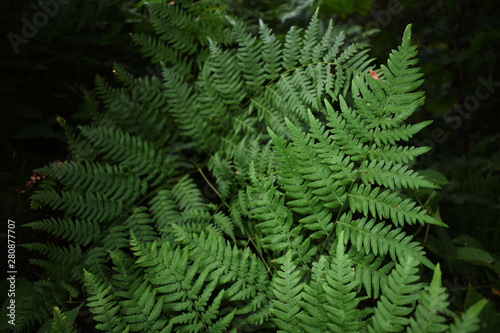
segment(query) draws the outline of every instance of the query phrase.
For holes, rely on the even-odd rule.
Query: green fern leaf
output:
[[[52,331],[50,332],[57,333],[73,333],[77,331],[73,328],[73,322],[68,318],[66,316],[57,306],[55,306],[53,312],[53,316]]]
[[[283,67],[287,70],[293,69],[297,66],[298,60],[300,56],[300,51],[302,48],[303,43],[302,40],[302,29],[296,27],[292,27],[287,33],[285,38],[285,42],[283,52]]]
[[[450,325],[449,330],[450,333],[461,333],[476,332],[480,327],[480,321],[479,314],[486,305],[488,303],[484,298],[473,305],[464,312],[461,317],[457,317],[454,322],[454,323]]]
[[[358,298],[355,289],[358,283],[354,278],[354,271],[351,267],[352,263],[348,255],[344,253],[343,234],[341,233],[338,240],[336,256],[330,270],[326,273],[326,279],[327,283],[323,287],[326,293],[327,303],[324,308],[327,310],[327,315],[330,320],[327,324],[330,330],[342,332],[357,332],[361,326],[360,317],[360,311],[357,307],[362,298]]]
[[[414,283],[419,279],[417,274],[418,270],[416,267],[418,263],[413,257],[409,256],[405,260],[398,264],[388,277],[387,281],[382,287],[382,295],[374,311],[373,324],[368,326],[369,332],[399,332],[403,331],[405,326],[410,322],[407,316],[413,311],[415,301],[421,297],[419,292],[423,286]]]
[[[352,244],[358,252],[363,251],[366,253],[371,253],[384,257],[388,252],[393,261],[404,260],[409,254],[422,263],[431,268],[435,266],[427,259],[421,245],[415,242],[411,242],[412,236],[406,236],[406,233],[401,231],[401,228],[392,229],[390,225],[386,226],[383,222],[376,224],[374,219],[369,220],[366,218],[352,221],[352,213],[342,215],[339,219],[338,224],[345,233],[346,238],[350,238]]]
[[[272,300],[273,307],[270,310],[274,316],[273,321],[281,330],[280,332],[300,332],[299,323],[297,315],[301,309],[300,305],[302,285],[300,282],[300,273],[292,262],[292,253],[288,251],[281,269],[273,279],[272,290],[276,298]]]
[[[394,262],[390,262],[381,267],[384,260],[384,257],[376,257],[373,253],[367,254],[363,251],[358,252],[354,248],[350,248],[349,255],[355,265],[356,274],[355,275],[356,280],[362,284],[368,296],[368,297],[379,298],[381,286],[385,284],[388,276],[395,264]]]
[[[427,286],[423,289],[425,290],[416,308],[416,313],[415,318],[410,318],[410,326],[407,331],[411,333],[424,332],[443,332],[449,327],[446,324],[446,318],[439,314],[445,312],[449,303],[446,300],[448,296],[443,287],[441,287],[441,272],[439,262],[436,266],[430,286]]]
[[[276,37],[263,21],[259,19],[259,29],[260,37],[262,41],[262,59],[264,63],[264,72],[263,77],[267,80],[274,80],[281,71],[281,46]]]
[[[96,220],[73,220],[57,218],[51,218],[49,219],[45,219],[24,224],[23,227],[28,227],[37,230],[43,230],[48,232],[55,236],[80,245],[85,246],[92,242],[97,240],[101,233],[101,230],[99,224]]]
[[[380,188],[376,187],[372,190],[371,186],[359,185],[355,184],[349,196],[349,202],[353,210],[361,212],[365,215],[369,213],[374,217],[379,219],[390,218],[394,224],[404,226],[405,223],[412,224],[418,222],[423,225],[425,223],[433,224],[441,226],[446,226],[444,223],[426,214],[426,211],[424,210],[409,199],[402,200],[397,193],[392,193],[388,190],[384,191],[379,194]]]
[[[110,294],[111,286],[109,286],[91,273],[84,270],[85,285],[86,289],[90,296],[88,299],[88,305],[92,313],[96,314],[93,319],[101,323],[96,325],[96,329],[117,333],[128,332],[128,329],[119,316],[115,315],[120,311],[120,307],[117,303],[114,296]]]

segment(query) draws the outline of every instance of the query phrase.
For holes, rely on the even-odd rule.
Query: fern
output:
[[[302,285],[299,283],[300,279],[300,273],[292,262],[291,252],[287,252],[284,262],[281,269],[278,273],[273,282],[273,292],[276,298],[273,302],[273,307],[270,311],[276,316],[272,319],[280,329],[285,332],[300,332],[299,323],[298,319],[296,315],[300,310],[300,306]]]
[[[39,254],[30,261],[43,269],[42,280],[28,284],[34,301],[22,311],[37,313],[19,325],[27,329],[51,317],[56,331],[69,326],[64,314],[52,308],[68,303],[86,304],[92,312],[96,330],[110,332],[372,332],[474,330],[482,303],[472,307],[460,318],[448,309],[439,267],[427,257],[424,247],[413,237],[411,225],[446,226],[411,197],[411,190],[426,188],[430,193],[439,188],[410,168],[411,162],[429,149],[412,147],[405,143],[430,122],[409,125],[405,122],[423,102],[424,93],[418,90],[423,81],[416,64],[416,47],[411,45],[411,25],[405,30],[401,46],[390,54],[387,64],[374,69],[367,45],[343,45],[346,37],[330,24],[321,37],[317,12],[305,30],[293,26],[282,40],[261,20],[257,35],[250,34],[244,21],[226,15],[223,1],[200,1],[151,1],[146,4],[157,36],[132,35],[142,52],[162,69],[162,77],[135,77],[116,64],[114,74],[123,87],[112,87],[101,78],[96,78],[97,101],[87,97],[87,107],[93,121],[74,130],[60,118],[75,156],[72,161],[48,165],[38,170],[48,175],[32,196],[33,207],[50,206],[58,215],[25,225],[49,235],[48,242],[23,245]],[[430,285],[421,279],[419,264],[435,272]],[[377,80],[368,73],[371,67],[379,74]]]
[[[414,309],[413,303],[420,298],[420,293],[421,285],[415,283],[418,279],[417,271],[417,261],[409,255],[402,263],[395,266],[395,268],[388,277],[387,282],[382,287],[382,295],[374,311],[374,315],[372,318],[373,325],[368,326],[370,332],[399,332],[403,331],[404,327],[410,323],[407,317]]]

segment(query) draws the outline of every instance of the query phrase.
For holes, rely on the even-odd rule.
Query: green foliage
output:
[[[42,267],[45,280],[35,281],[33,299],[45,298],[45,304],[58,305],[76,298],[91,309],[96,330],[108,332],[318,332],[376,332],[435,329],[475,326],[483,301],[479,301],[451,326],[443,322],[441,312],[450,316],[440,283],[440,268],[432,263],[419,243],[410,236],[414,224],[447,226],[412,198],[408,191],[426,187],[430,193],[438,187],[409,168],[409,162],[428,150],[409,146],[405,142],[430,122],[404,124],[423,102],[423,92],[417,90],[423,81],[417,67],[416,47],[411,44],[411,25],[404,31],[402,43],[389,57],[386,65],[375,69],[379,78],[372,77],[368,45],[342,46],[344,34],[334,35],[332,26],[319,38],[318,17],[315,13],[306,31],[292,27],[281,42],[262,21],[257,37],[247,32],[245,24],[234,17],[226,17],[222,4],[214,1],[147,2],[158,38],[134,35],[145,55],[162,64],[162,78],[135,78],[119,65],[114,72],[124,87],[112,88],[99,77],[96,83],[102,102],[89,100],[91,124],[79,127],[69,138],[77,153],[75,161],[40,168],[48,177],[32,195],[33,206],[50,206],[61,216],[33,222],[26,226],[49,233],[54,241],[24,244],[50,260],[32,259],[33,263]],[[40,309],[40,317],[65,326],[64,315]],[[435,272],[430,285],[420,279],[419,263]],[[34,325],[28,321],[19,324],[25,331]]]

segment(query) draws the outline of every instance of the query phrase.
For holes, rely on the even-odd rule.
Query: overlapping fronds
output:
[[[439,188],[410,168],[411,162],[429,148],[412,146],[407,142],[430,122],[407,124],[407,120],[423,102],[422,75],[416,66],[416,47],[411,45],[411,25],[405,30],[401,46],[390,54],[387,64],[374,69],[367,45],[344,45],[345,34],[336,32],[331,21],[320,37],[320,21],[316,12],[307,28],[292,27],[284,36],[278,36],[261,20],[256,35],[249,32],[245,23],[224,11],[228,1],[153,1],[146,3],[157,37],[139,33],[132,36],[159,71],[152,76],[135,78],[123,66],[115,65],[115,76],[121,87],[113,87],[100,78],[96,79],[97,100],[86,98],[92,121],[74,131],[60,118],[75,156],[70,161],[52,164],[38,170],[46,176],[32,195],[33,207],[48,206],[58,215],[25,225],[48,236],[48,240],[23,245],[39,255],[30,261],[43,269],[41,281],[25,283],[36,301],[20,309],[20,330],[48,320],[57,332],[70,327],[66,313],[53,308],[76,298],[91,309],[96,330],[111,332],[381,332],[473,331],[482,301],[449,324],[450,312],[440,280],[440,268],[429,260],[422,244],[413,235],[412,225],[446,226],[412,197],[412,192],[424,187],[429,193]],[[419,268],[435,270],[432,283],[420,282]],[[32,317],[24,315],[36,305],[41,309]]]

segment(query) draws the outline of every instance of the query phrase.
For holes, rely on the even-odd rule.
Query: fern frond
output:
[[[182,53],[189,54],[193,54],[196,50],[195,35],[197,28],[196,18],[183,8],[177,5],[172,5],[166,2],[152,1],[154,2],[148,3],[148,9],[151,15],[150,19],[157,32],[162,37],[159,39],[163,40],[176,50]]]
[[[36,251],[42,254],[47,256],[50,260],[55,261],[66,264],[71,264],[77,262],[81,258],[82,254],[82,249],[78,244],[69,246],[68,248],[59,246],[51,243],[29,243],[25,244],[22,244],[22,246],[30,250]]]
[[[114,270],[118,273],[114,276],[116,286],[122,289],[114,295],[119,299],[120,311],[122,315],[122,319],[127,325],[131,332],[158,332],[165,331],[164,329],[167,324],[167,319],[161,315],[164,302],[162,297],[157,297],[156,292],[149,283],[138,275],[142,273],[133,266],[134,261],[122,252],[112,252],[111,256],[114,266]]]
[[[234,229],[234,224],[230,217],[226,216],[223,212],[218,212],[213,215],[213,220],[215,225],[219,228],[228,236],[234,241],[236,239],[233,231]]]
[[[416,301],[421,297],[419,292],[422,288],[421,284],[414,284],[419,278],[417,274],[418,270],[416,267],[418,263],[413,257],[409,256],[405,260],[397,264],[382,287],[382,295],[374,311],[374,315],[372,318],[372,324],[367,327],[370,332],[399,332],[403,331],[405,326],[410,322],[407,316],[413,311]]]
[[[75,333],[76,331],[73,327],[73,321],[72,321],[56,306],[54,306],[53,313],[53,320],[51,328],[53,333]]]
[[[45,167],[37,170],[45,173],[50,177],[58,180],[64,185],[64,189],[71,189],[75,191],[81,191],[99,192],[114,201],[121,201],[125,203],[132,203],[139,195],[144,194],[146,187],[146,183],[142,182],[137,176],[129,172],[125,172],[121,166],[88,162],[84,163],[74,162],[65,162],[60,164],[52,163]]]
[[[83,266],[91,273],[97,276],[102,279],[107,280],[110,276],[110,268],[108,264],[109,253],[107,248],[100,246],[95,246],[88,250],[84,255]],[[105,244],[105,242],[102,243]]]
[[[95,194],[91,192],[82,193],[73,191],[62,191],[61,195],[59,195],[55,192],[46,192],[38,191],[31,197],[35,200],[41,201],[55,209],[65,210],[67,214],[74,214],[75,217],[82,219],[98,220],[103,221],[109,220],[119,215],[123,210],[123,203],[120,201],[114,201],[98,192]]]
[[[113,130],[107,127],[100,127],[80,126],[80,130],[85,137],[94,144],[100,154],[104,154],[103,158],[111,163],[120,163],[123,167],[140,176],[146,176],[144,179],[151,182],[152,187],[164,179],[171,176],[174,169],[168,155],[164,158],[164,152],[153,148],[150,143],[128,133],[117,129]]]
[[[368,152],[370,160],[382,161],[386,161],[388,163],[410,163],[415,160],[415,158],[428,152],[432,148],[428,147],[409,147],[407,146],[403,147],[387,146],[382,147],[372,147]]]
[[[156,64],[158,63],[175,64],[172,70],[183,77],[187,77],[191,76],[193,64],[181,53],[170,46],[166,45],[164,41],[142,33],[138,34],[132,34],[131,37],[135,44],[141,46],[140,50],[143,55],[151,58],[151,63]]]
[[[366,69],[373,60],[368,60],[368,45],[364,44],[353,44],[344,49],[344,50],[336,59],[334,63],[335,67],[335,82],[331,96],[337,99],[337,96],[346,96],[349,85],[345,83],[350,82],[354,74],[359,74],[366,70]]]
[[[308,188],[306,183],[302,183],[302,179],[295,176],[298,172],[299,168],[312,174],[314,171],[313,164],[314,154],[311,148],[312,144],[310,136],[300,132],[297,128],[287,121],[294,142],[294,146],[291,155],[289,152],[291,147],[287,148],[284,141],[279,139],[273,131],[269,131],[276,149],[277,161],[287,165],[282,165],[282,171],[278,173],[284,190],[288,191],[288,196],[295,200],[290,201],[286,204],[300,214],[308,215],[299,221],[306,228],[316,232],[310,237],[317,238],[327,235],[332,231],[334,226],[331,222],[332,214],[317,197],[313,196],[314,190]]]
[[[405,123],[423,102],[423,93],[417,90],[423,81],[416,65],[416,48],[410,44],[410,27],[406,28],[402,44],[373,77],[368,72],[372,62],[367,45],[343,45],[346,36],[330,23],[322,37],[317,10],[305,31],[293,27],[283,36],[277,36],[261,20],[255,36],[241,20],[225,15],[231,0],[151,0],[146,3],[155,37],[135,33],[133,39],[161,70],[161,74],[135,78],[124,66],[115,65],[116,88],[98,76],[95,86],[99,101],[86,98],[91,124],[79,127],[79,134],[74,134],[62,118],[58,120],[65,129],[76,159],[38,169],[47,175],[32,196],[33,206],[45,206],[62,211],[60,216],[26,224],[35,231],[44,230],[62,242],[24,244],[48,258],[29,260],[43,270],[43,277],[35,283],[23,284],[34,302],[18,309],[23,328],[35,327],[35,321],[48,322],[42,329],[70,329],[63,314],[53,310],[53,304],[68,304],[68,299],[80,298],[84,290],[98,330],[109,332],[340,332],[441,331],[450,328],[441,313],[449,314],[438,265],[430,287],[418,282],[418,263],[434,269],[421,244],[413,240],[406,227],[417,223],[444,226],[413,199],[413,190],[438,188],[408,167],[430,148],[407,147],[405,143],[430,122],[411,125]],[[477,325],[480,302],[457,320],[450,330],[473,330]],[[27,304],[28,296],[23,290],[22,301]]]
[[[300,272],[292,262],[292,255],[291,251],[288,251],[283,264],[273,279],[272,290],[276,298],[272,300],[273,307],[270,309],[272,314],[274,315],[273,322],[284,332],[301,332],[297,315],[301,311],[300,303],[302,296],[301,292],[302,288],[302,284],[300,282]]]
[[[201,196],[201,192],[191,178],[187,175],[178,180],[178,183],[173,187],[172,192],[172,198],[179,208],[180,211],[199,210],[206,210],[206,205]]]
[[[221,199],[223,200],[227,199],[231,191],[233,176],[233,171],[231,167],[231,161],[226,160],[221,158],[220,154],[217,152],[212,156],[208,162],[208,168],[212,171],[217,183],[219,193],[221,194]]]
[[[362,251],[383,257],[388,253],[393,261],[404,260],[409,254],[420,262],[428,267],[433,268],[433,264],[426,258],[423,248],[418,242],[412,242],[412,236],[406,236],[406,233],[400,228],[392,229],[390,225],[386,225],[383,222],[376,224],[375,219],[368,220],[366,217],[352,221],[352,213],[350,212],[341,216],[338,221],[339,229],[345,232],[346,239],[350,238],[352,244],[358,252]]]
[[[209,275],[214,269],[214,263],[201,269],[200,265],[201,259],[195,260],[192,265],[188,267],[188,260],[189,252],[187,248],[181,251],[179,246],[173,252],[168,242],[163,244],[159,252],[156,243],[149,245],[142,245],[132,233],[131,243],[132,249],[139,258],[136,262],[140,267],[145,267],[146,279],[150,283],[158,286],[151,290],[163,299],[163,311],[171,312],[170,321],[177,331],[186,331],[191,332],[208,331],[214,328],[223,326],[234,313],[229,314],[219,322],[213,321],[219,317],[221,301],[225,290],[221,290],[215,295],[220,272],[214,272],[211,276],[210,282],[205,282]],[[214,296],[210,306],[207,302]]]
[[[319,60],[319,57],[317,58],[313,55],[318,43],[317,39],[319,32],[319,24],[318,13],[319,9],[316,10],[310,21],[309,25],[304,34],[304,43],[300,51],[299,63],[302,65],[305,65]]]
[[[145,242],[151,242],[155,240],[160,239],[153,227],[154,223],[151,217],[147,212],[147,208],[142,206],[132,208],[132,213],[122,224],[128,232],[132,231],[140,241]]]
[[[297,316],[303,321],[302,327],[307,332],[329,331],[338,332],[358,332],[361,327],[362,314],[358,307],[358,303],[363,299],[357,297],[356,287],[359,283],[354,277],[355,275],[349,255],[344,252],[343,237],[341,233],[337,246],[337,250],[333,262],[330,266],[323,256],[314,265],[311,285],[305,285],[301,305],[305,311]]]
[[[77,133],[75,133],[74,129],[69,126],[64,118],[58,116],[56,119],[59,125],[63,128],[67,138],[69,146],[73,155],[77,161],[90,161],[94,160],[95,156],[93,148],[90,143]],[[99,103],[91,98],[87,91],[84,98],[86,108],[90,114],[95,113]]]
[[[240,67],[238,62],[232,53],[222,50],[211,40],[209,40],[210,58],[207,64],[210,71],[210,76],[212,79],[212,84],[218,92],[226,105],[238,105],[245,97],[242,87],[243,86],[242,73],[240,72]],[[248,50],[244,49],[239,53],[243,58]],[[244,72],[245,69],[254,69],[255,65],[248,68],[241,68]],[[242,91],[237,95],[235,96],[234,91]],[[247,82],[248,80],[248,72],[247,75]]]
[[[327,304],[325,308],[330,321],[327,325],[332,331],[351,332],[357,332],[362,325],[361,311],[357,308],[359,303],[363,299],[356,297],[358,293],[354,290],[359,282],[354,279],[354,269],[351,267],[352,263],[348,255],[344,253],[343,234],[341,233],[338,240],[336,255],[330,270],[326,273],[326,278],[327,284],[322,288],[326,291]]]
[[[410,318],[410,327],[408,327],[408,332],[412,333],[423,332],[443,332],[449,327],[446,324],[446,318],[439,313],[444,313],[447,309],[449,302],[446,301],[448,296],[444,287],[441,287],[441,272],[439,262],[435,267],[432,280],[430,286],[426,286],[415,312],[415,318]]]
[[[330,323],[325,306],[327,302],[325,291],[323,288],[325,285],[327,271],[331,268],[330,267],[327,257],[321,255],[318,260],[312,264],[312,273],[310,282],[303,285],[302,298],[300,305],[303,310],[299,313],[297,315],[301,323],[301,328],[306,332],[312,333],[317,332],[326,332],[329,330],[328,325]]]
[[[444,223],[426,214],[426,210],[424,210],[414,202],[409,199],[403,199],[399,197],[397,192],[393,192],[386,190],[381,192],[379,187],[372,188],[370,185],[359,185],[355,184],[349,196],[349,203],[353,210],[360,212],[367,216],[369,212],[374,217],[380,219],[390,218],[394,224],[404,226],[405,223],[414,224],[418,222],[423,225],[425,223],[433,224],[441,226],[446,226]]]
[[[94,319],[100,323],[96,325],[97,329],[115,333],[120,333],[129,331],[125,324],[117,314],[120,310],[120,307],[117,303],[116,299],[113,294],[110,293],[111,289],[111,286],[109,286],[99,278],[88,271],[84,270],[85,287],[90,296],[88,299],[88,306],[91,312],[95,314]]]
[[[272,187],[260,192],[252,205],[254,207],[250,213],[261,222],[256,227],[263,232],[264,237],[260,239],[264,248],[272,250],[274,254],[272,262],[278,264],[282,264],[285,259],[284,253],[292,251],[294,258],[307,267],[317,250],[315,247],[311,247],[311,238],[300,235],[301,225],[293,226],[293,216],[291,211],[284,205],[284,197]]]
[[[405,165],[388,163],[373,161],[369,163],[366,161],[360,166],[359,170],[360,178],[364,184],[374,184],[375,182],[379,185],[389,188],[393,190],[396,188],[404,188],[417,189],[421,187],[428,188],[437,188],[434,184],[425,179],[417,173],[410,169]]]
[[[264,75],[265,69],[261,67],[262,58],[261,51],[261,44],[257,42],[256,38],[245,31],[245,24],[242,22],[234,22],[234,29],[235,39],[239,47],[237,54],[238,64],[241,69],[242,75],[245,80],[245,85],[252,91],[260,91],[266,78]],[[229,67],[226,71],[231,72]]]
[[[476,332],[480,327],[480,321],[479,314],[488,302],[484,299],[477,301],[477,303],[473,305],[464,312],[461,317],[457,317],[454,322],[454,323],[450,325],[449,330],[450,333],[463,333]]]
[[[195,234],[188,234],[182,228],[175,226],[177,241],[189,248],[190,252],[189,256],[195,261],[199,261],[199,268],[200,270],[212,267],[213,272],[206,276],[208,281],[218,278],[220,284],[224,284],[234,280],[236,282],[225,291],[226,298],[233,301],[252,300],[244,307],[237,310],[238,315],[251,311],[255,311],[263,302],[267,302],[268,285],[266,277],[267,273],[263,265],[248,249],[240,250],[236,246],[232,247],[221,238],[212,233],[206,235],[202,232],[199,236]]]
[[[161,231],[167,228],[174,221],[180,220],[180,214],[172,192],[169,190],[159,190],[157,195],[153,197],[149,203],[149,209],[155,222],[156,229]]]
[[[78,244],[82,246],[86,246],[91,242],[96,241],[101,234],[101,230],[99,224],[96,220],[75,220],[56,218],[52,218],[36,221],[24,224],[23,227],[28,227],[37,230],[43,230],[48,232],[55,236]]]
[[[262,41],[262,59],[264,63],[263,69],[265,74],[263,74],[264,79],[269,80],[274,80],[281,71],[281,45],[272,31],[263,21],[259,19],[259,31],[260,37]]]
[[[300,56],[300,52],[302,48],[303,44],[302,37],[302,29],[294,26],[287,33],[285,38],[285,42],[283,52],[283,67],[287,70],[291,70],[297,67]]]

